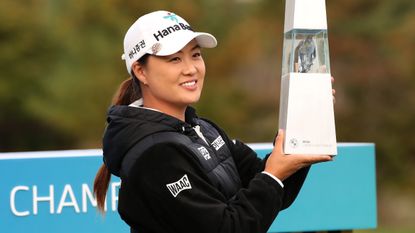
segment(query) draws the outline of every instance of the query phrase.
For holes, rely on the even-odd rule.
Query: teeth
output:
[[[187,86],[188,87],[192,86],[196,84],[196,81],[189,81],[191,82],[187,82],[180,84],[183,86]]]

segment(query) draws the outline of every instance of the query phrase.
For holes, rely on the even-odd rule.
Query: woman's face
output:
[[[161,110],[170,109],[182,109],[198,101],[202,91],[205,72],[205,66],[204,61],[201,55],[201,50],[196,41],[192,39],[183,49],[176,53],[168,56],[149,56],[146,66],[141,67],[138,78],[145,84],[142,87],[144,102],[145,106]]]

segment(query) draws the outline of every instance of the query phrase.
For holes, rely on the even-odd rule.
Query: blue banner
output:
[[[95,209],[96,201],[93,195],[93,180],[98,169],[102,163],[102,150],[71,150],[69,151],[56,151],[13,153],[0,153],[0,231],[9,233],[32,232],[88,233],[93,232],[129,232],[129,228],[120,218],[117,212],[119,178],[112,177],[107,196],[106,205],[107,214],[103,216]],[[295,204],[287,210],[282,212],[272,226],[270,232],[338,229],[371,228],[376,227],[376,197],[374,144],[348,144],[339,146],[339,153],[333,163],[314,165]],[[271,150],[272,144],[251,144],[261,157]],[[311,213],[309,208],[318,208]]]

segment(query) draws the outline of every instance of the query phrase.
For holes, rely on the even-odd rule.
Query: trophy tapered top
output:
[[[287,32],[293,29],[327,29],[326,7],[325,0],[286,0],[285,17],[284,32]]]

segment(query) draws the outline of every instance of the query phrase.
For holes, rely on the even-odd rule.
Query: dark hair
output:
[[[142,97],[140,83],[138,79],[132,71],[132,76],[123,81],[120,85],[113,98],[112,103],[114,105],[128,105]],[[111,177],[111,174],[105,164],[102,164],[97,173],[95,177],[94,184],[94,195],[97,200],[97,207],[100,212],[103,213],[105,212],[105,203],[106,195]],[[145,54],[137,61],[140,65],[145,66],[148,60],[149,54]]]

